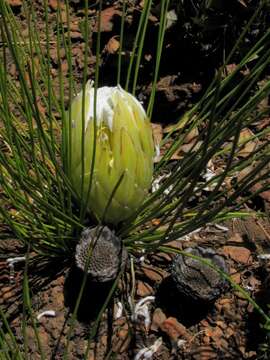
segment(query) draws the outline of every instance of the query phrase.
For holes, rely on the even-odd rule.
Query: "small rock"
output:
[[[223,321],[217,320],[216,322],[217,326],[218,326],[222,329],[226,329],[227,327],[226,323]]]
[[[22,4],[22,0],[9,0],[7,1],[10,6],[13,7],[21,6]]]
[[[259,195],[260,197],[269,202],[270,202],[270,190],[266,190],[268,191],[261,192]]]
[[[161,282],[164,277],[166,277],[167,273],[164,271],[160,269],[156,269],[156,268],[144,265],[142,268],[143,271],[146,277],[155,282]]]
[[[230,246],[224,246],[223,249],[224,254],[228,256],[233,260],[237,262],[239,262],[243,264],[247,264],[251,258],[251,251],[244,247]]]
[[[227,308],[230,309],[231,303],[232,302],[228,303],[223,303],[225,304],[221,303],[221,301],[219,300],[215,302],[215,306],[216,310],[220,313],[221,311],[225,311]]]
[[[208,327],[210,328],[205,329],[205,333],[208,337],[212,338],[215,342],[219,341],[219,340],[222,336],[223,335],[223,331],[220,327],[216,326],[214,328]]]
[[[232,302],[231,299],[227,298],[222,298],[224,299],[220,299],[219,302],[220,305],[223,306],[225,305],[226,306]]]
[[[151,257],[154,257],[152,258],[158,261],[170,262],[171,261],[173,256],[170,254],[165,253],[161,252],[159,252],[157,253]]]
[[[217,356],[216,352],[211,348],[213,347],[207,346],[201,346],[196,349],[196,353],[193,353],[192,355],[192,359],[197,360],[207,360],[218,359]]]
[[[222,350],[223,349],[228,349],[229,347],[229,343],[228,345],[227,339],[226,341],[223,337],[219,337],[221,338],[215,339],[215,345],[218,349]]]
[[[178,322],[176,318],[172,317],[169,317],[161,324],[160,329],[168,335],[172,341],[176,342],[179,338],[189,341],[190,341],[192,337],[190,332],[189,332],[185,326]]]
[[[52,9],[56,11],[58,6],[57,1],[58,0],[49,0],[49,5]]]
[[[203,342],[205,345],[209,345],[210,344],[210,340],[211,340],[209,336],[204,336],[203,338]]]
[[[231,278],[236,284],[240,284],[241,282],[241,274],[234,269],[231,269]]]
[[[227,339],[230,338],[233,334],[234,336],[235,332],[231,327],[227,327],[227,328],[224,335],[226,339],[227,337]]]
[[[243,243],[244,240],[243,239],[242,235],[240,233],[236,232],[234,233],[233,233],[231,237],[228,240],[229,243]]]
[[[203,326],[206,327],[210,326],[208,321],[205,319],[204,319],[199,323]]]
[[[58,7],[58,0],[49,0],[49,6],[50,6],[52,10],[56,11]],[[60,7],[63,8],[64,4],[60,2]]]
[[[148,284],[140,280],[139,280],[137,284],[137,295],[141,297],[145,297],[151,295],[153,295],[154,291],[152,287]]]
[[[121,16],[121,12],[114,7],[109,7],[101,11],[101,22],[100,26],[101,32],[108,32],[112,31],[113,27],[113,19],[116,15],[120,17]],[[96,24],[94,28],[94,32],[98,30],[98,24]]]
[[[153,314],[152,322],[151,326],[151,330],[157,332],[161,327],[161,326],[167,318],[166,316],[160,308],[156,308]]]
[[[111,38],[106,45],[106,51],[110,54],[115,54],[118,50],[120,46],[120,44],[116,37],[115,36]]]
[[[175,240],[168,242],[167,245],[176,249],[182,250],[183,246],[183,242],[179,240]]]
[[[9,300],[12,296],[14,296],[13,288],[11,286],[7,286],[1,289],[2,300],[3,298],[4,302],[5,300]]]

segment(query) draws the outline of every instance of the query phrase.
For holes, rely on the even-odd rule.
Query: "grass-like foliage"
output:
[[[64,170],[68,166],[61,142],[64,118],[69,116],[67,109],[76,89],[84,85],[75,83],[74,68],[71,58],[71,46],[68,1],[65,8],[67,21],[64,28],[60,11],[56,14],[56,29],[53,33],[57,43],[59,87],[55,89],[51,75],[50,48],[52,34],[49,28],[48,9],[44,1],[44,33],[42,37],[37,28],[37,21],[34,5],[24,2],[24,11],[28,26],[27,39],[23,36],[18,23],[7,3],[1,0],[1,30],[2,44],[0,76],[1,102],[1,152],[0,156],[1,172],[1,223],[6,225],[1,233],[2,237],[11,236],[10,231],[24,243],[31,242],[31,247],[37,252],[52,256],[74,251],[76,236],[86,224],[92,223],[86,208],[74,200],[76,195]],[[199,102],[183,116],[164,140],[164,145],[171,142],[155,170],[155,178],[163,174],[172,156],[193,129],[199,129],[199,135],[192,149],[173,166],[171,173],[156,192],[152,193],[133,217],[116,229],[130,248],[139,247],[152,249],[161,243],[183,236],[210,221],[219,221],[227,217],[233,209],[239,210],[241,206],[251,195],[249,191],[254,184],[267,178],[269,170],[265,166],[269,161],[269,144],[265,139],[269,128],[253,135],[258,144],[255,150],[245,157],[238,156],[247,142],[255,139],[241,138],[241,130],[252,126],[265,116],[264,111],[259,111],[258,104],[269,95],[270,84],[267,80],[258,88],[257,84],[269,64],[269,29],[264,35],[244,56],[233,72],[226,76],[224,71],[256,15],[252,19],[214,80]],[[142,13],[125,84],[135,94],[151,1],[148,1]],[[153,88],[147,112],[151,117],[166,25],[167,1],[163,1],[157,44],[157,56],[154,71]],[[201,178],[206,171],[208,162],[219,159],[223,162],[223,171],[206,182]],[[252,170],[235,183],[229,191],[223,184],[237,175],[240,170],[253,164]],[[99,82],[100,33],[98,31],[95,88]],[[64,49],[69,67],[66,77],[62,74],[60,52]],[[15,80],[8,72],[7,65],[10,56],[15,64],[19,80]],[[87,62],[89,50],[85,45],[85,70],[83,74],[83,84],[87,79]],[[140,233],[142,227],[156,217],[161,221]],[[87,44],[90,30],[85,16],[84,39]],[[206,186],[212,186],[212,190],[208,196],[198,196]],[[240,72],[249,68],[248,75],[239,77]],[[190,206],[190,199],[198,198],[195,206]],[[121,56],[119,56],[118,69],[119,75],[121,70]],[[120,40],[124,41],[124,30]],[[266,190],[261,186],[260,191]]]

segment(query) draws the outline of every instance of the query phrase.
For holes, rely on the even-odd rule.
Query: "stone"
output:
[[[8,4],[13,7],[21,6],[22,4],[22,0],[8,0]]]
[[[192,337],[191,333],[188,330],[185,326],[180,323],[179,323],[177,319],[173,317],[169,317],[161,324],[160,329],[167,334],[172,341],[177,342],[177,340],[181,338],[182,339],[188,341],[190,341]]]
[[[120,46],[120,44],[116,37],[112,37],[108,42],[105,47],[107,52],[110,54],[114,54],[119,50]]]
[[[224,246],[223,249],[224,254],[228,256],[233,260],[239,263],[246,264],[251,260],[251,254],[250,250],[244,247],[232,246],[231,246],[227,245],[229,246]]]
[[[101,11],[101,19],[100,28],[101,32],[111,32],[113,28],[114,24],[114,17],[116,16],[120,17],[121,15],[121,11],[120,11],[114,7],[109,7]],[[98,31],[98,25],[96,25],[93,30],[94,32]]]
[[[155,282],[161,282],[168,274],[163,270],[159,268],[151,267],[153,266],[144,265],[142,268],[142,270],[146,277],[151,280]]]
[[[58,4],[57,0],[49,0],[49,5],[55,12],[57,10]]]
[[[1,290],[2,299],[5,301],[10,300],[8,299],[12,298],[12,296],[14,296],[13,288],[10,286],[5,286],[7,287],[3,287]]]
[[[231,278],[236,284],[240,284],[241,282],[241,273],[236,271],[235,269],[231,269]]]
[[[60,1],[58,5],[58,0],[49,0],[49,5],[52,10],[57,11],[58,7],[59,4],[60,6],[60,8],[64,8],[64,3]]]
[[[216,353],[211,346],[201,346],[196,349],[196,353],[194,354],[193,354],[192,358],[195,360],[205,360],[218,359]]]
[[[153,295],[154,291],[152,287],[148,284],[140,280],[138,280],[137,285],[137,295],[141,297],[145,297],[148,296]]]

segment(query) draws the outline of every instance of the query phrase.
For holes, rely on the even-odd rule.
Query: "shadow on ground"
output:
[[[111,281],[102,283],[94,282],[89,279],[87,279],[86,283],[81,300],[78,310],[77,319],[82,322],[87,323],[97,317],[111,289],[113,282]],[[72,312],[75,310],[76,303],[80,290],[83,279],[83,272],[73,266],[68,273],[65,281],[64,288],[65,304],[70,310]]]
[[[201,320],[205,318],[208,313],[213,307],[213,303],[205,303],[193,300],[187,297],[183,294],[177,294],[175,288],[175,284],[171,278],[172,277],[167,277],[160,285],[157,291],[156,298],[157,306],[161,308],[165,312],[168,317],[170,316],[175,317],[184,325],[188,327],[194,325],[198,324]]]

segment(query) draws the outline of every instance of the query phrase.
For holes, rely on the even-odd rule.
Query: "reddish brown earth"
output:
[[[91,341],[89,359],[131,359],[143,348],[151,346],[161,337],[162,342],[152,359],[256,359],[258,343],[264,339],[259,327],[260,318],[252,306],[241,293],[229,288],[212,304],[193,304],[182,299],[174,287],[168,284],[171,256],[163,252],[148,256],[135,266],[135,279],[134,298],[135,304],[147,295],[156,297],[149,302],[150,325],[146,327],[144,318],[132,319],[128,297],[131,293],[132,285],[129,270],[119,283],[116,295],[103,315],[97,334]],[[257,258],[269,242],[269,223],[256,220],[238,220],[225,224],[229,231],[223,231],[213,226],[209,226],[194,235],[187,241],[174,241],[171,246],[181,249],[197,245],[215,248],[226,260],[235,283],[240,285],[264,308],[269,297],[268,280],[269,274],[267,264]],[[43,316],[37,323],[42,346],[47,358],[62,359],[70,324],[71,315],[69,310],[73,308],[78,288],[78,279],[72,270],[68,269],[60,276],[55,275],[50,278],[47,285],[32,287],[40,290],[32,298],[34,317],[46,310],[55,310],[55,316]],[[69,349],[69,359],[83,359],[91,326],[111,286],[89,284],[86,289],[71,338]],[[2,260],[1,269],[2,276],[1,303],[11,310],[13,307],[11,325],[15,332],[18,342],[23,344],[21,328],[22,314],[19,304],[14,302],[21,291],[22,266],[18,265],[15,274],[15,283],[11,284],[7,264]],[[30,356],[34,359],[40,359],[33,329],[29,322],[27,329]],[[123,313],[120,318],[115,319],[119,300],[123,305]],[[30,266],[30,274],[36,268]]]

